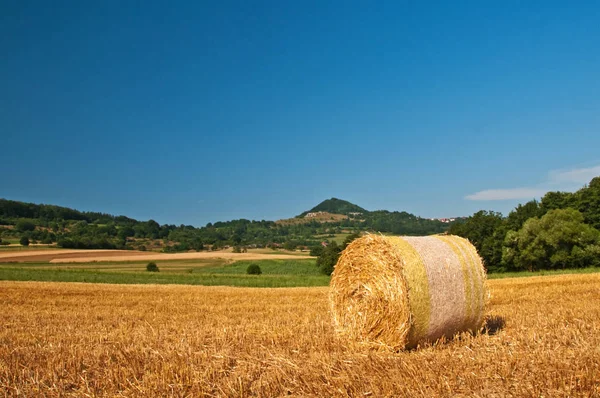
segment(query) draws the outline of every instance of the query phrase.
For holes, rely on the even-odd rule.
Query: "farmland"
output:
[[[172,395],[179,396],[447,396],[600,396],[600,306],[595,305],[600,299],[600,274],[495,279],[489,282],[492,296],[488,311],[489,331],[475,336],[464,335],[452,341],[405,352],[372,351],[350,346],[336,338],[331,324],[327,287],[267,289],[193,286],[125,285],[0,281],[1,318],[0,335],[0,390],[9,396],[63,396],[67,395],[124,396]]]
[[[38,250],[31,250],[28,248],[24,250],[7,250],[0,252],[0,263],[11,262],[24,262],[47,261],[53,263],[66,263],[64,262],[81,263],[115,261],[121,262],[125,261],[196,260],[206,260],[215,259],[238,260],[283,259],[296,259],[306,255],[309,253],[295,252],[280,252],[269,250],[251,250],[245,253],[233,253],[229,251],[203,252],[169,253],[148,252],[125,250],[70,250],[60,249]]]
[[[247,253],[233,253],[229,251],[189,253],[153,253],[107,250],[55,250],[45,251],[0,253],[0,280],[104,283],[121,284],[177,284],[219,286],[272,287],[325,286],[329,284],[329,277],[320,273],[314,258],[303,253],[287,254],[269,250],[251,250]],[[262,276],[246,275],[246,269],[251,264],[258,265],[262,271]],[[157,262],[160,272],[147,272],[146,267],[149,260]]]

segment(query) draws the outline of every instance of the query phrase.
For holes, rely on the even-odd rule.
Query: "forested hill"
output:
[[[326,212],[336,214],[349,215],[353,213],[367,213],[367,211],[359,206],[347,201],[335,198],[331,198],[324,201],[319,204],[308,211],[301,214],[299,217],[305,216],[307,213],[322,212]]]
[[[139,221],[123,216],[114,216],[109,214],[97,212],[84,212],[69,208],[53,205],[27,203],[12,200],[0,199],[0,225],[3,220],[12,220],[22,218],[42,220],[48,221],[53,220],[84,221],[91,223],[106,224],[112,222],[117,222],[134,223]],[[10,222],[5,223],[10,225]]]
[[[252,221],[244,219],[211,223],[199,228],[189,225],[161,225],[154,220],[140,221],[124,216],[116,216],[99,212],[84,212],[60,206],[28,203],[0,199],[0,237],[5,243],[18,241],[23,238],[40,243],[56,243],[61,247],[76,248],[107,249],[111,248],[174,251],[213,249],[225,246],[260,247],[283,247],[290,249],[315,246],[344,234],[364,232],[377,232],[407,235],[426,235],[444,232],[450,226],[439,221],[421,218],[405,212],[368,211],[349,202],[337,199],[330,199],[311,209],[317,212],[329,210],[337,212],[332,214],[354,213],[355,217],[342,217],[338,220],[324,222],[314,219],[303,219],[301,224],[283,224],[270,221]]]

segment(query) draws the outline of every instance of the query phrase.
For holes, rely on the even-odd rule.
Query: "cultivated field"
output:
[[[153,261],[186,260],[199,259],[197,260],[218,259],[235,260],[286,259],[296,259],[309,256],[307,252],[276,252],[269,249],[265,250],[250,250],[246,253],[234,253],[230,251],[211,251],[176,253],[167,253],[121,250],[85,250],[54,249],[50,250],[20,251],[0,251],[0,263],[13,262],[20,262],[81,263],[94,262]]]
[[[0,390],[7,396],[208,396],[238,397],[253,396],[412,396],[541,397],[600,396],[600,274],[490,280],[492,296],[489,311],[491,331],[408,352],[376,352],[350,346],[334,337],[327,299],[328,288],[255,289],[216,287],[137,285],[110,285],[26,282],[0,282]]]

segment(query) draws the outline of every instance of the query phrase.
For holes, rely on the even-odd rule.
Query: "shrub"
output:
[[[156,263],[152,262],[151,262],[147,264],[146,269],[149,272],[159,272],[159,269]]]
[[[28,246],[30,243],[29,238],[26,236],[22,236],[20,240],[20,244],[23,246]]]
[[[0,240],[0,245],[2,246],[6,246],[10,245],[10,242],[8,241]]]
[[[342,248],[338,246],[334,240],[323,250],[321,254],[317,259],[316,264],[322,273],[326,275],[331,275],[337,262],[341,252]]]
[[[15,228],[17,231],[21,232],[30,231],[34,231],[35,229],[35,225],[33,222],[25,220],[21,220],[16,223]]]
[[[316,257],[320,256],[323,252],[323,248],[324,249],[322,245],[317,245],[319,246],[312,246],[310,249],[310,256],[314,256]]]
[[[247,268],[246,273],[250,275],[258,275],[262,274],[262,271],[259,265],[252,263],[254,264],[250,264]]]

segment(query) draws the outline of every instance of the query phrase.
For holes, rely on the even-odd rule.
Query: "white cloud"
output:
[[[563,171],[556,170],[549,173],[550,182],[555,183],[573,183],[584,184],[588,183],[593,178],[600,175],[600,165],[588,168],[582,168]]]
[[[466,196],[465,198],[469,200],[480,200],[484,201],[499,200],[524,199],[531,199],[542,196],[547,192],[547,190],[532,188],[514,188],[512,189],[493,189],[481,191]]]
[[[490,189],[481,191],[465,196],[465,199],[480,201],[505,200],[525,199],[529,200],[535,198],[539,198],[549,191],[574,191],[590,181],[593,177],[600,176],[600,165],[587,168],[578,168],[567,170],[554,170],[549,172],[547,180],[532,187],[526,187],[506,189]]]

